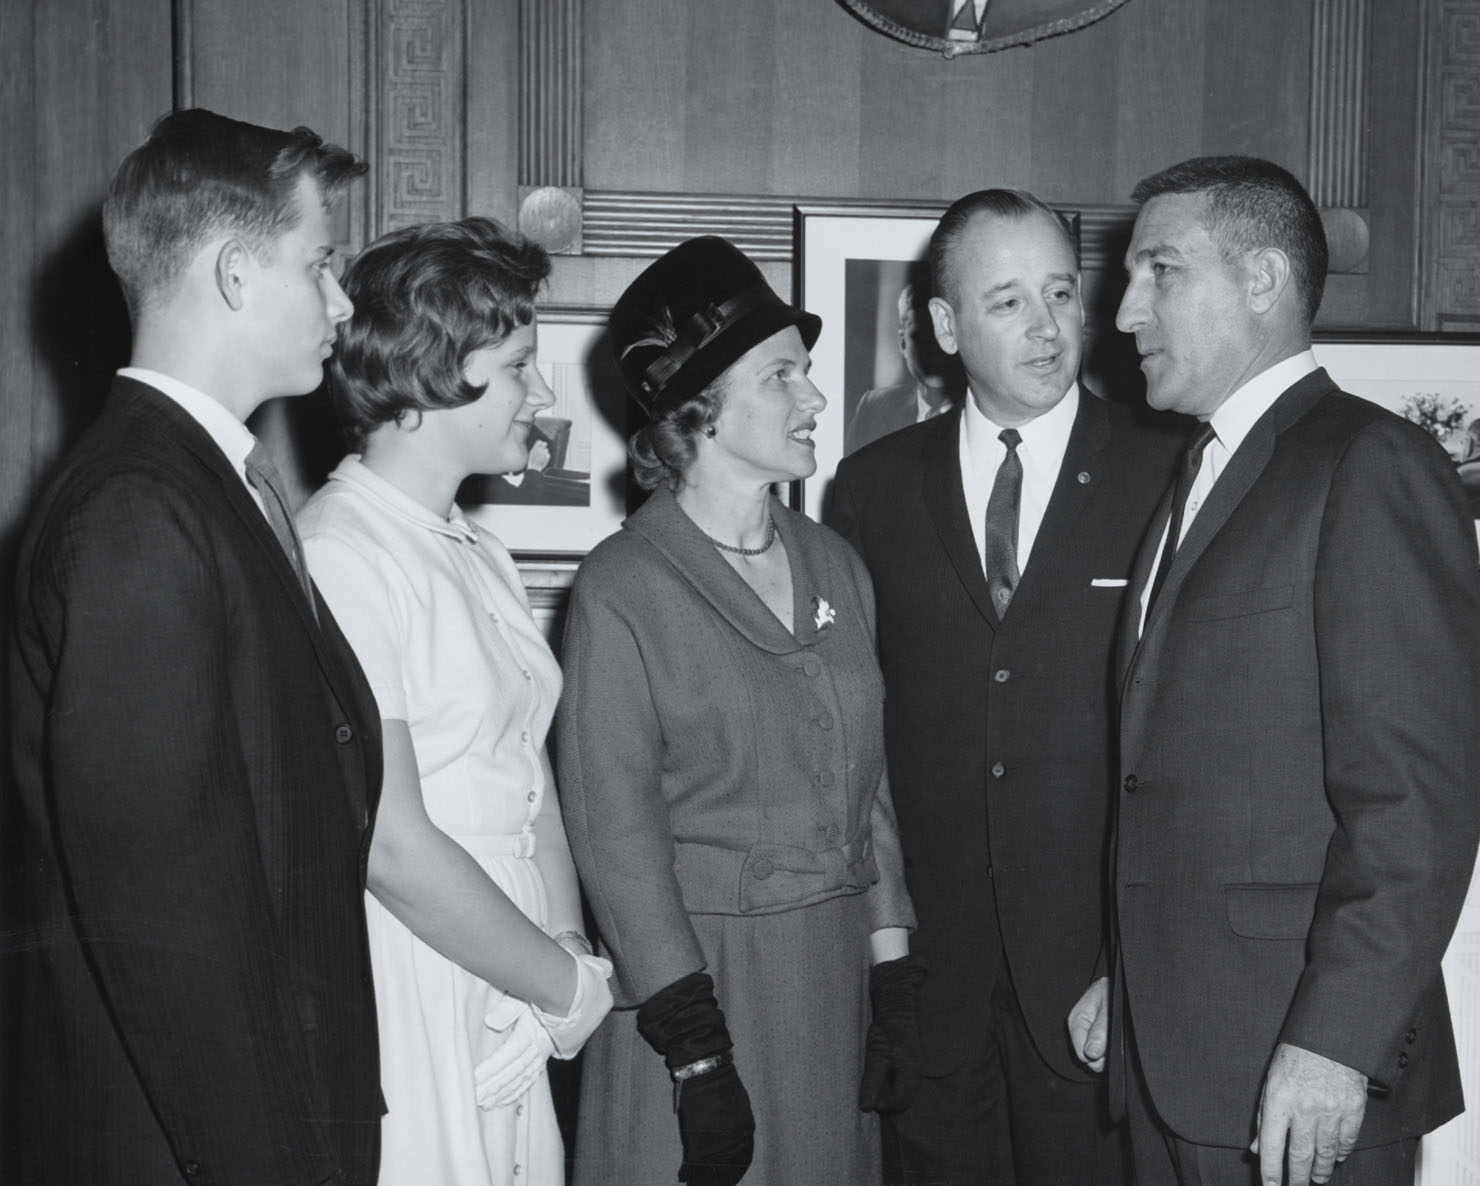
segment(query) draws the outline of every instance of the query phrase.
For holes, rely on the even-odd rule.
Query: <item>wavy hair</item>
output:
[[[362,450],[370,433],[385,423],[401,423],[410,413],[461,406],[479,399],[486,387],[469,383],[462,372],[470,354],[499,344],[516,328],[533,322],[536,298],[550,270],[549,255],[540,245],[484,216],[408,227],[384,235],[357,257],[345,272],[342,284],[354,307],[353,316],[340,327],[338,342],[330,364],[330,390],[335,411],[351,450]]]
[[[696,454],[696,437],[717,419],[728,393],[729,369],[697,393],[673,404],[662,404],[655,408],[650,422],[633,434],[628,443],[628,452],[634,479],[642,489],[651,490],[665,484],[671,491],[679,489]]]

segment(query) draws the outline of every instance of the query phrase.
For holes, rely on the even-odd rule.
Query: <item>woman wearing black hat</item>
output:
[[[806,375],[821,320],[783,304],[750,261],[722,238],[686,241],[647,269],[618,300],[611,318],[612,345],[629,391],[650,418],[629,444],[637,481],[654,492],[645,505],[587,557],[573,587],[566,637],[558,754],[568,837],[618,982],[618,1008],[586,1049],[575,1182],[590,1183],[866,1183],[879,1180],[877,1121],[862,1110],[903,1107],[919,1078],[913,1003],[923,970],[906,952],[914,917],[906,892],[882,749],[882,683],[875,659],[873,598],[863,564],[839,536],[782,506],[770,487],[815,472],[812,432],[825,400]]]

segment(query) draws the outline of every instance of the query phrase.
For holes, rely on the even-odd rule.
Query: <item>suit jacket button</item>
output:
[[[1136,774],[1128,774],[1123,781],[1123,788],[1128,793],[1133,793],[1138,790],[1139,783]]]
[[[759,880],[764,880],[769,878],[773,872],[774,868],[771,862],[763,858],[757,861],[754,865],[752,871],[755,878]]]
[[[335,729],[334,735],[336,742],[342,745],[348,744],[354,737],[354,732],[350,725],[341,722]]]
[[[991,768],[991,774],[996,778],[1000,778],[1004,776],[1005,772],[1005,767],[1003,763],[997,761]]]
[[[1405,1037],[1405,1042],[1411,1045],[1416,1041],[1417,1033],[1416,1029],[1410,1029]]]
[[[1006,668],[995,670],[993,677],[996,683],[1006,683],[1010,677],[1010,673]]]
[[[1406,1051],[1401,1051],[1398,1056],[1398,1064],[1400,1069],[1405,1068],[1409,1062],[1409,1057]]]

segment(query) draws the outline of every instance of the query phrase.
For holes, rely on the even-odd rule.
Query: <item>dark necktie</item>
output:
[[[1167,531],[1160,558],[1147,601],[1148,616],[1169,573],[1179,544],[1186,504],[1193,485],[1200,471],[1203,452],[1216,434],[1210,423],[1205,421],[1200,423],[1190,438],[1181,469],[1176,480]]]
[[[317,621],[317,611],[310,578],[304,557],[301,542],[289,510],[281,479],[266,450],[259,441],[253,447],[246,459],[244,468],[249,482],[258,493],[268,520],[297,576]]]
[[[1022,436],[1014,429],[1004,429],[997,438],[1006,446],[1006,454],[998,469],[986,511],[983,556],[990,596],[999,618],[1005,613],[1020,575],[1017,562],[1019,515],[1023,472],[1021,461],[1016,451]]]

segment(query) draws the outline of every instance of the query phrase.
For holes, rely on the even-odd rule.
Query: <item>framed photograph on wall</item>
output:
[[[811,377],[828,401],[814,434],[818,471],[794,493],[793,504],[814,518],[820,518],[826,494],[839,460],[860,443],[859,409],[882,407],[881,401],[897,402],[895,428],[912,421],[917,386],[900,340],[927,338],[933,346],[933,328],[916,315],[902,336],[900,309],[920,311],[924,303],[905,293],[923,278],[927,244],[945,206],[829,205],[795,207],[794,292],[797,304],[823,318],[823,331],[812,351]]]
[[[793,489],[793,506],[820,520],[833,475],[841,458],[874,438],[950,408],[965,397],[966,382],[958,359],[939,350],[928,312],[929,284],[926,257],[930,236],[946,206],[856,202],[794,206],[794,298],[800,306],[823,317],[823,332],[812,352],[812,378],[829,402],[814,433],[818,470],[813,477]],[[1083,232],[1083,211],[1057,207],[1079,245],[1088,319],[1102,274],[1112,256],[1117,267],[1126,217],[1121,208],[1097,208],[1089,236]]]
[[[529,467],[520,474],[480,476],[466,482],[458,499],[469,519],[493,532],[521,564],[578,560],[599,541],[617,530],[632,504],[626,461],[628,402],[605,340],[606,311],[597,309],[541,308],[538,312],[538,367],[555,396],[555,404],[536,417]]]
[[[1342,389],[1373,401],[1428,430],[1448,452],[1469,495],[1473,514],[1480,521],[1480,337],[1413,333],[1384,335],[1358,331],[1348,332],[1317,332],[1314,347],[1316,358]]]

